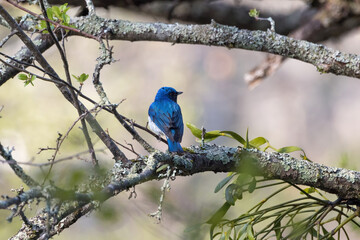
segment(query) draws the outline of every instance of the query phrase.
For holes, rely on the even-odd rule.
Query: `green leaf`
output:
[[[318,239],[323,239],[323,236],[319,233],[318,232],[313,226],[309,231],[309,232],[312,236],[317,238],[318,237],[320,238]]]
[[[235,198],[239,200],[241,200],[243,197],[243,192],[242,187],[238,187],[235,192],[234,195]]]
[[[82,73],[79,78],[79,82],[83,82],[88,79],[89,75],[84,73]]]
[[[55,16],[56,17],[59,19],[61,18],[61,12],[59,7],[57,6],[52,6],[52,9]]]
[[[258,10],[254,8],[255,9],[251,9],[249,12],[249,16],[252,17],[256,18],[259,17],[260,11],[258,11]]]
[[[256,148],[258,148],[263,145],[263,144],[268,143],[267,139],[266,139],[263,137],[259,137],[252,139],[250,142],[250,144]]]
[[[66,10],[67,4],[67,3],[64,4],[59,7],[59,8],[61,12],[64,12]]]
[[[274,222],[274,230],[276,235],[276,239],[279,240],[283,239],[282,238],[281,233],[281,220],[282,218],[278,219]]]
[[[327,240],[335,240],[329,233],[324,226],[325,225],[321,225],[323,233],[324,233],[324,238],[325,236]]]
[[[30,81],[31,79],[31,82],[35,80],[36,78],[36,76],[34,75],[32,75]]]
[[[84,81],[88,79],[89,75],[84,73],[83,73],[78,77],[76,76],[72,74],[72,75],[78,82],[82,84]]]
[[[226,188],[225,193],[225,198],[226,202],[230,204],[231,205],[235,205],[236,197],[234,196],[235,194],[235,192],[238,187],[236,184],[231,184]]]
[[[29,77],[25,74],[19,74],[18,77],[18,79],[23,80],[27,80],[28,78]]]
[[[78,81],[79,81],[79,77],[78,77],[73,74],[71,75]]]
[[[256,179],[255,177],[254,177],[248,187],[248,192],[251,193],[255,190],[256,186],[256,182],[257,184]]]
[[[63,12],[64,17],[63,20],[64,24],[69,24],[70,22],[70,16],[64,13]]]
[[[224,136],[226,135],[222,133],[218,130],[213,130],[215,131],[206,132],[204,137],[204,141],[207,142],[209,142],[215,139],[220,136]],[[198,128],[194,125],[190,123],[186,123],[186,125],[191,131],[194,136],[201,140],[202,136],[202,130]]]
[[[245,145],[246,142],[245,142],[244,138],[243,138],[238,134],[232,131],[221,131],[221,133],[223,133],[228,134],[224,136],[230,137],[236,140],[242,144],[243,145]]]
[[[42,29],[46,29],[47,28],[47,24],[45,20],[42,20],[40,23],[40,27],[41,25]]]
[[[242,234],[241,232],[241,236],[237,239],[240,240],[245,240],[247,236],[247,232],[243,232]]]
[[[277,152],[282,153],[290,153],[296,151],[300,151],[304,152],[302,148],[295,146],[287,146],[289,147],[284,147],[277,150]]]
[[[49,19],[54,20],[53,12],[52,8],[48,8],[46,11],[47,15]]]
[[[169,166],[168,164],[164,164],[160,166],[156,171],[157,172],[159,172],[165,169]]]
[[[206,220],[206,223],[211,224],[217,224],[223,217],[227,212],[229,209],[231,205],[230,204],[226,202],[227,203],[225,203],[215,212],[207,222]]]
[[[248,134],[249,130],[247,127],[246,136],[246,141],[244,146],[245,148],[249,148],[250,146]]]
[[[244,174],[239,174],[235,182],[236,182],[237,185],[244,185],[252,179],[250,175],[248,174],[242,173]],[[240,160],[244,161],[243,159]]]
[[[307,188],[303,189],[304,192],[310,194],[316,192],[316,188],[312,187]],[[302,192],[300,192],[300,194],[305,194]]]
[[[225,240],[226,238],[226,236],[224,232],[222,232],[221,237],[220,236],[219,240]]]
[[[246,229],[247,231],[247,227],[249,224],[248,223],[244,224],[244,225],[239,232],[238,237],[239,235],[238,240],[243,240],[247,237],[247,233]]]
[[[251,223],[249,226],[248,224],[247,231],[247,236],[249,240],[255,240],[255,238],[253,234],[253,231]]]
[[[216,193],[220,191],[235,175],[236,174],[231,174],[233,175],[228,176],[219,182],[217,186],[215,188],[214,193]]]
[[[68,3],[64,3],[64,4],[59,7],[59,8],[61,12],[65,12],[66,14],[66,11],[70,9],[70,7],[67,7]]]

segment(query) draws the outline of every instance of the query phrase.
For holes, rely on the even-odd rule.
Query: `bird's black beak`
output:
[[[179,95],[183,93],[184,92],[177,92],[177,95]]]

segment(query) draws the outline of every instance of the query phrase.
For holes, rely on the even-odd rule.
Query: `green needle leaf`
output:
[[[229,209],[231,205],[227,202],[223,204],[207,222],[206,220],[206,223],[210,224],[214,225],[212,224],[217,224],[223,217],[227,212]]]
[[[214,191],[216,193],[220,191],[234,176],[235,174],[228,176],[219,182]]]

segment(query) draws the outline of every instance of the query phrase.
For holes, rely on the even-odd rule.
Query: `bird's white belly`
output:
[[[148,119],[149,127],[152,131],[158,135],[165,135],[157,126],[151,119],[149,115]]]

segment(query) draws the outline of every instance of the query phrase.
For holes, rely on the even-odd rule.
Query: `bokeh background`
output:
[[[138,42],[112,41],[116,62],[109,66],[105,66],[101,74],[101,80],[110,100],[114,103],[126,99],[118,108],[120,113],[142,125],[146,125],[148,108],[160,86],[170,86],[184,93],[177,99],[182,109],[184,121],[192,123],[199,127],[203,126],[208,130],[232,130],[244,136],[248,127],[251,138],[264,136],[277,148],[293,145],[303,148],[311,160],[331,166],[359,169],[360,143],[360,79],[319,73],[314,66],[291,59],[287,60],[278,71],[251,91],[244,81],[244,75],[266,57],[264,53],[216,47],[150,42]],[[163,221],[159,224],[147,215],[156,211],[162,183],[155,181],[136,187],[137,198],[128,200],[129,193],[123,193],[106,202],[101,209],[81,219],[54,239],[170,239],[208,239],[208,226],[195,227],[208,219],[224,201],[223,192],[213,194],[216,185],[226,174],[203,173],[188,177],[178,177],[171,184],[171,191],[166,193]],[[5,107],[0,113],[0,141],[5,146],[14,147],[13,157],[21,162],[45,163],[53,152],[46,151],[38,154],[39,148],[54,147],[59,133],[64,134],[77,118],[76,110],[65,100],[54,85],[35,79],[35,86],[24,87],[22,81],[15,78],[0,87],[0,105]],[[99,53],[97,41],[74,37],[66,41],[67,56],[72,74],[88,73],[91,77]],[[91,172],[89,157],[85,156],[58,164],[52,170],[52,179],[61,186],[71,186],[73,178],[85,177],[86,173],[78,174],[80,169]],[[96,118],[115,140],[124,144],[131,143],[139,154],[147,154],[110,114],[101,111]],[[337,39],[325,42],[326,46],[354,54],[360,54],[360,32],[358,28],[348,34]],[[59,159],[87,149],[81,131],[77,125],[61,148]],[[0,163],[0,194],[12,195],[11,189],[19,188],[22,184],[13,174],[8,165]],[[166,21],[114,8],[97,10],[102,17],[127,19],[133,21]],[[5,239],[13,235],[20,228],[20,221],[15,217],[12,224],[5,221],[10,212],[0,210],[0,239]],[[255,192],[236,205],[230,215],[236,216],[266,196],[267,190]],[[58,52],[54,47],[43,54],[64,78],[64,73]],[[13,55],[22,44],[14,36],[0,51]],[[23,165],[24,169],[35,178],[42,179],[48,169]],[[197,143],[189,130],[185,127],[182,145],[186,147]],[[83,93],[99,101],[90,79],[83,86]],[[110,168],[113,161],[109,153],[98,153],[102,167]],[[166,150],[166,146],[151,136],[138,130],[156,148]],[[236,141],[220,137],[214,143],[237,147]],[[91,133],[97,149],[103,149],[102,143]],[[290,9],[301,6],[301,1],[295,1],[286,6]],[[0,27],[0,40],[10,32],[6,28]],[[4,2],[0,1],[11,13],[16,11]],[[30,211],[35,212],[42,207],[34,205]],[[70,13],[75,14],[75,8]],[[127,152],[129,157],[134,156]]]

